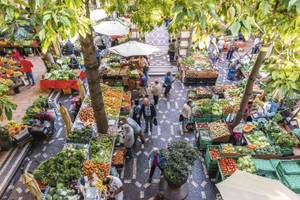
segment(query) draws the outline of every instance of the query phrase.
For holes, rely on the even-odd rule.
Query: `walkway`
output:
[[[125,185],[125,199],[129,200],[148,199],[156,194],[158,190],[159,174],[159,170],[156,171],[152,185],[146,182],[149,174],[148,159],[149,154],[154,147],[162,148],[167,146],[168,143],[178,140],[185,140],[192,144],[196,143],[195,142],[194,134],[181,135],[181,128],[178,119],[180,111],[186,99],[186,88],[180,81],[176,81],[173,86],[169,100],[161,96],[158,107],[158,114],[157,118],[159,123],[157,127],[154,127],[153,132],[147,136],[148,140],[143,151],[142,149],[141,151],[139,143],[136,147],[134,157],[126,163],[126,168],[124,172],[121,176]],[[199,160],[196,161],[193,168],[193,172],[188,181],[190,194],[189,192],[188,200],[198,200],[203,199],[216,200],[216,191],[214,186],[209,179],[202,158],[199,152]]]
[[[169,61],[168,49],[169,47],[169,34],[166,26],[163,23],[163,25],[159,27],[155,27],[153,31],[150,32],[145,34],[145,37],[146,43],[156,46],[162,51],[158,52],[157,52],[149,56],[150,66],[149,74],[153,76],[159,76],[164,75],[169,71],[171,71],[175,75],[177,71],[177,67],[175,65],[171,65]]]

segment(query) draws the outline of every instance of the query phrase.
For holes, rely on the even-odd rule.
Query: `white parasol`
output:
[[[106,12],[102,9],[95,9],[97,10],[93,10],[90,14],[90,19],[94,22],[99,21],[107,17],[107,16]]]
[[[129,29],[128,26],[127,26],[121,22],[116,20],[114,21],[103,21],[101,22],[97,25],[93,26],[95,32],[99,33],[100,34],[111,36],[119,36],[126,35],[129,33]]]
[[[271,179],[248,173],[248,172],[237,170],[235,173],[225,180],[220,183],[216,185],[222,196],[224,200],[300,200],[300,196],[299,196],[285,186],[280,182],[276,180]]]
[[[109,48],[110,51],[114,53],[118,54],[124,57],[139,56],[147,56],[155,52],[160,51],[160,49],[154,46],[139,42],[135,41],[128,41],[128,42]]]

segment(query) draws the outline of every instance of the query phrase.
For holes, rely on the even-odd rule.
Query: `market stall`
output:
[[[219,75],[218,69],[213,66],[210,62],[208,57],[204,55],[199,53],[196,53],[191,56],[183,59],[180,61],[179,70],[182,75],[182,79],[185,85],[193,85],[210,86],[215,85],[217,79]]]

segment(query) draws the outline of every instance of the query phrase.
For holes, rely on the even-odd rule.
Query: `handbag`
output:
[[[181,113],[179,116],[179,122],[182,122],[184,119],[184,117]]]
[[[156,127],[158,124],[158,123],[156,118],[153,118],[153,123]]]

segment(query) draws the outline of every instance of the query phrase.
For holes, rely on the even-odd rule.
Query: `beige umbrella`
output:
[[[118,45],[119,46],[110,47],[109,50],[110,51],[114,53],[118,54],[124,57],[139,56],[147,56],[155,52],[161,51],[160,50],[160,49],[152,45],[147,44],[135,41],[128,41],[128,42]]]
[[[94,26],[93,27],[95,32],[99,33],[100,34],[111,36],[121,36],[126,35],[129,33],[129,29],[127,25],[126,24],[116,20],[112,20],[114,21],[103,21],[98,24]]]
[[[97,10],[93,10],[90,14],[90,18],[91,20],[97,22],[95,21],[99,21],[107,17],[107,15],[105,11],[106,10],[100,9],[95,9]]]
[[[42,195],[43,195],[39,187],[37,182],[33,176],[33,175],[27,172],[26,172],[21,176],[23,184],[26,185],[26,186],[31,193],[37,200],[41,200],[42,199]]]
[[[225,180],[220,183],[216,185],[222,196],[224,200],[300,200],[300,197],[281,183],[279,181],[263,177],[256,175],[243,171],[237,170],[235,173]]]

